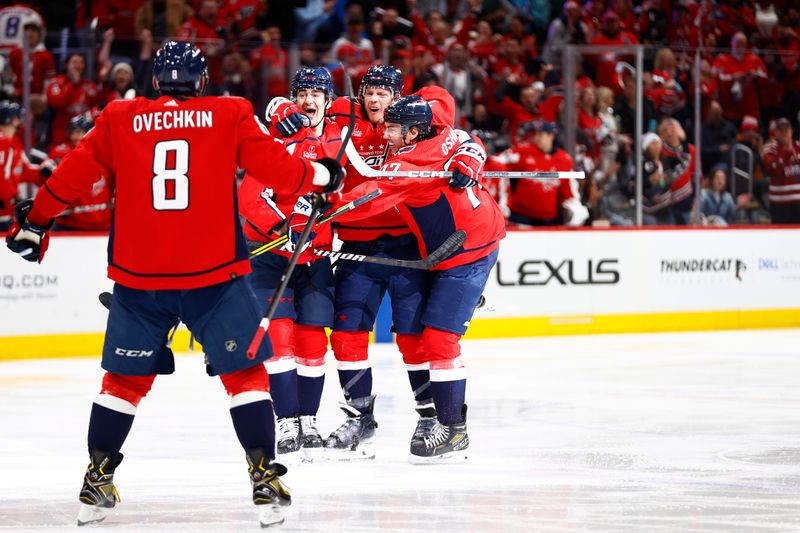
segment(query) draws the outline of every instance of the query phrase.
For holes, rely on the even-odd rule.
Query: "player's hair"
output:
[[[189,42],[168,41],[157,51],[153,64],[153,87],[160,95],[183,96],[200,96],[204,93],[208,80],[208,73],[205,58],[200,50]]]

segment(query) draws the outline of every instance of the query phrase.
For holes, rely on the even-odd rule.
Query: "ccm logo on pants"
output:
[[[149,357],[153,355],[153,351],[135,350],[131,350],[120,348],[115,348],[115,354],[117,355],[131,357]]]

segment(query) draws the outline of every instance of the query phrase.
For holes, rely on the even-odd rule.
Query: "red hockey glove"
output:
[[[290,137],[298,132],[304,127],[310,126],[310,120],[308,116],[304,114],[296,104],[285,98],[276,98],[271,101],[266,110],[266,117],[276,129],[281,136],[285,138]]]

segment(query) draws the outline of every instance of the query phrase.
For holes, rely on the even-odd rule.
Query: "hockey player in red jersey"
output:
[[[69,206],[66,212],[71,214],[60,216],[54,229],[61,230],[104,231],[110,228],[113,208],[112,201],[112,185],[110,176],[102,175],[92,186],[91,191],[80,197]],[[75,148],[83,137],[93,126],[93,122],[87,113],[73,117],[70,121],[67,132],[68,138],[67,142],[59,144],[53,147],[48,154],[48,158],[57,164],[70,152]]]
[[[377,180],[367,182],[346,193],[340,201],[344,204],[376,188],[382,191],[381,196],[357,210],[344,214],[341,218],[351,223],[386,210],[395,210],[412,231],[422,257],[438,248],[455,230],[465,230],[467,241],[450,257],[434,267],[420,319],[424,327],[421,335],[411,339],[413,350],[404,351],[404,361],[421,374],[411,376],[412,383],[430,390],[437,419],[430,428],[417,427],[410,446],[412,463],[445,462],[465,459],[468,445],[465,398],[466,376],[460,357],[459,339],[465,332],[497,256],[499,241],[505,236],[505,220],[492,195],[478,184],[480,169],[486,155],[479,141],[465,132],[448,127],[434,128],[432,107],[418,95],[404,97],[390,105],[386,112],[385,138],[398,151],[383,164],[383,170],[449,170],[470,160],[476,161],[465,168],[466,174],[460,174],[448,181],[435,179]],[[472,177],[470,169],[477,169],[478,174]]]
[[[19,183],[39,183],[51,173],[48,165],[34,165],[29,162],[24,152],[24,148],[17,135],[21,122],[21,107],[16,103],[5,101],[0,103],[0,168],[2,172],[0,179],[0,231],[9,229],[13,221],[14,207],[17,201]]]
[[[30,261],[41,261],[48,247],[48,230],[55,215],[88,190],[101,174],[116,176],[116,209],[109,242],[109,277],[116,282],[108,319],[102,366],[106,371],[100,395],[94,402],[89,423],[88,446],[91,459],[80,494],[79,525],[103,520],[119,499],[112,477],[123,457],[120,451],[132,424],[139,401],[148,393],[157,373],[172,373],[175,364],[166,342],[168,331],[182,320],[204,346],[209,374],[218,375],[231,397],[230,415],[238,438],[246,454],[256,507],[262,526],[280,522],[292,497],[278,478],[287,470],[274,461],[274,425],[267,373],[262,363],[272,355],[267,341],[251,360],[246,350],[263,314],[245,275],[250,271],[249,255],[236,210],[235,168],[245,168],[252,176],[281,193],[293,194],[316,187],[328,192],[338,189],[343,176],[338,162],[326,158],[313,163],[292,156],[261,129],[248,102],[240,98],[201,97],[208,79],[204,56],[192,44],[168,41],[157,53],[153,63],[153,86],[161,96],[153,101],[140,98],[110,102],[77,148],[68,154],[32,202],[26,201],[16,207],[16,220],[7,237],[7,247]]]
[[[428,282],[426,272],[374,265],[341,263],[336,268],[335,312],[331,343],[345,400],[341,406],[347,417],[344,423],[325,440],[325,456],[335,459],[372,458],[374,454],[372,443],[377,424],[373,415],[372,372],[368,355],[369,333],[373,328],[378,309],[385,293],[389,292],[398,347],[405,354],[405,340],[419,335],[422,330],[418,310],[423,304],[423,294]],[[389,146],[383,136],[383,115],[390,103],[400,97],[403,87],[403,75],[398,69],[388,66],[373,66],[364,74],[355,104],[357,116],[350,141],[369,166],[378,170],[388,155]],[[343,250],[354,253],[411,259],[419,259],[414,238],[406,224],[395,212],[388,211],[352,224],[337,224],[338,237],[344,242]],[[340,97],[331,104],[329,114],[340,127],[347,126],[351,115],[351,103],[349,97]],[[351,190],[367,180],[348,164],[344,190]]]
[[[296,463],[301,452],[306,462],[321,459],[323,442],[316,425],[316,418],[324,383],[325,359],[328,343],[325,328],[333,325],[334,278],[330,260],[306,251],[300,259],[284,292],[268,331],[275,356],[266,363],[277,421],[277,458]],[[283,140],[287,151],[312,161],[327,157],[335,157],[342,143],[341,129],[324,115],[334,93],[330,72],[324,67],[298,69],[291,82],[291,99],[274,98],[266,108],[270,131]],[[245,235],[253,241],[263,242],[270,241],[286,231],[287,220],[298,199],[298,194],[279,194],[246,174],[239,192],[239,210],[246,220],[244,227]],[[285,248],[251,258],[252,272],[250,279],[260,304],[267,309],[294,247],[290,242]],[[333,239],[330,225],[321,227],[313,239],[313,245],[327,247]]]
[[[512,184],[509,222],[535,226],[557,225],[562,222],[561,210],[563,210],[563,221],[569,226],[579,226],[584,224],[589,216],[588,209],[581,203],[576,180],[551,179],[521,179]],[[563,150],[555,147],[554,143],[556,131],[555,124],[543,121],[534,121],[529,125],[533,130],[532,143],[523,143],[502,155],[510,170],[524,171],[534,169],[538,171],[573,171],[573,159]]]

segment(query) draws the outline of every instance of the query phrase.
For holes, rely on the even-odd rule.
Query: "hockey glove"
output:
[[[310,126],[310,120],[308,116],[303,113],[297,105],[285,98],[276,98],[271,101],[266,110],[266,117],[274,126],[280,135],[285,138],[293,136],[303,128]]]
[[[293,211],[288,218],[286,224],[286,232],[288,239],[284,249],[289,252],[294,252],[296,245],[299,241],[302,232],[309,219],[313,208],[313,202],[309,195],[299,197],[296,202]],[[304,250],[312,246],[313,238],[316,236],[316,232],[312,230],[306,242],[303,247]]]
[[[345,175],[345,171],[338,161],[332,158],[323,158],[318,161],[312,162],[315,173],[311,184],[321,188],[324,193],[337,193],[342,187]]]
[[[6,239],[7,247],[12,251],[20,255],[26,260],[32,262],[41,262],[49,245],[49,237],[48,230],[52,227],[53,221],[44,227],[32,224],[26,221],[28,215],[33,207],[33,201],[29,199],[19,202],[15,207],[15,221],[9,229]]]
[[[56,167],[56,162],[50,159],[46,159],[48,160],[43,161],[39,168],[40,176],[45,179],[49,178],[52,174]]]
[[[486,159],[485,153],[477,143],[466,143],[461,145],[444,169],[453,171],[448,183],[452,188],[459,189],[465,189],[477,185],[479,177]]]

